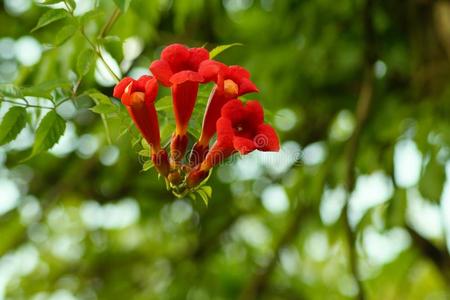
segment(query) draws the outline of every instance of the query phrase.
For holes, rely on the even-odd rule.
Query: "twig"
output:
[[[24,107],[33,108],[48,109],[52,110],[56,108],[54,107],[45,106],[29,104],[28,102],[24,103],[17,102],[15,101],[2,98],[0,98],[0,101],[3,102],[10,103],[16,105],[18,105]]]
[[[80,32],[85,39],[105,66],[108,72],[109,72],[116,82],[120,81],[120,77],[116,75],[112,69],[107,63],[102,54],[98,46],[99,45],[94,44],[85,33],[83,25],[82,25],[78,27]],[[116,9],[111,17],[105,25],[103,29],[102,28],[101,36],[109,31],[119,16],[120,14],[120,10],[117,14]],[[67,2],[68,1],[64,0],[64,3],[72,17],[75,18],[74,13],[70,6]]]
[[[99,34],[99,38],[104,38],[109,32],[117,20],[121,13],[120,9],[118,8],[116,8],[111,16],[102,28]]]

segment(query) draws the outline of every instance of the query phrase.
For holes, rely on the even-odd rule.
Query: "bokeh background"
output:
[[[221,53],[216,59],[229,64],[240,64],[248,69],[261,92],[247,97],[259,99],[267,110],[267,121],[276,127],[283,145],[279,154],[256,153],[235,159],[215,169],[209,183],[213,190],[207,209],[201,200],[175,199],[140,154],[140,143],[119,103],[111,98],[114,109],[96,113],[88,109],[95,104],[86,90],[110,96],[115,81],[98,58],[81,81],[76,71],[80,53],[90,46],[80,31],[70,30],[70,17],[31,32],[43,14],[53,9],[67,9],[63,2],[45,6],[31,0],[2,0],[0,10],[0,119],[14,106],[26,107],[27,123],[16,139],[0,147],[0,299],[44,300],[101,299],[428,299],[450,299],[450,70],[450,2],[429,0],[384,1],[374,0],[133,0],[125,12],[126,1],[66,0],[87,37],[95,44],[112,70],[120,76],[137,76],[147,73],[150,62],[158,57],[163,46],[175,42],[211,49],[220,44],[243,43]],[[65,125],[64,134],[51,150],[23,161],[30,153],[39,121],[53,106]],[[24,101],[10,93],[11,83],[19,89],[45,86],[52,99],[31,91]],[[173,124],[170,110],[160,109],[160,120],[168,137]],[[199,110],[191,125],[199,127],[203,101],[199,101]]]

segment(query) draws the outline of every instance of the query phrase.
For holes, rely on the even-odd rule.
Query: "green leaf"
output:
[[[51,92],[55,90],[57,88],[69,88],[72,86],[71,82],[66,80],[60,79],[54,79],[56,80],[51,80],[38,84],[34,86],[22,88],[21,91],[24,96],[29,96],[40,97],[48,99],[52,99],[53,98],[51,94]]]
[[[202,185],[201,190],[203,190],[206,194],[210,199],[212,196],[212,187],[210,186],[203,186]]]
[[[23,98],[23,95],[19,87],[15,86],[14,84],[7,83],[5,84],[0,84],[0,95],[5,97],[18,98]]]
[[[155,102],[155,108],[157,111],[161,111],[169,109],[173,108],[172,107],[172,97],[170,96],[166,96],[159,99]]]
[[[196,201],[196,197],[197,198],[195,194],[193,193],[189,193],[188,196],[194,201]]]
[[[77,25],[73,24],[68,24],[60,29],[56,35],[54,40],[53,43],[56,46],[58,46],[62,44],[72,37],[77,31],[78,29]]]
[[[126,12],[128,9],[131,2],[131,0],[114,0],[114,1],[117,6],[122,12]]]
[[[150,150],[147,149],[143,149],[139,151],[138,154],[139,155],[144,157],[148,157],[152,156],[150,154]]]
[[[41,4],[48,5],[55,4],[65,1],[63,0],[44,0]]]
[[[0,125],[0,145],[3,145],[15,139],[22,130],[26,125],[26,121],[27,115],[26,109],[22,107],[11,107],[5,115]]]
[[[231,43],[233,44],[222,45],[218,46],[212,50],[210,52],[210,59],[211,59],[218,55],[224,51],[232,47],[237,46],[243,46],[243,44],[239,43]]]
[[[80,23],[84,25],[91,20],[95,20],[95,19],[99,18],[104,15],[104,12],[98,9],[93,10],[89,11],[81,16],[79,20],[80,20]]]
[[[30,158],[40,153],[49,149],[55,145],[59,141],[60,137],[64,134],[66,123],[54,110],[49,111],[40,123],[36,131],[35,140]]]
[[[200,197],[206,206],[208,206],[209,199],[208,195],[202,190],[200,189],[196,191],[198,192],[197,193]]]
[[[112,103],[111,99],[107,96],[96,90],[90,90],[89,92],[88,90],[88,95],[92,98],[96,105],[104,104],[105,105],[112,105]],[[109,127],[105,113],[101,113],[100,112],[102,121],[105,130],[105,134],[108,142],[110,145],[112,142],[110,134]]]
[[[110,103],[109,104],[105,103],[100,103],[91,108],[89,109],[92,111],[99,114],[107,114],[112,113],[117,111],[117,107],[114,104]]]
[[[69,15],[67,11],[63,9],[50,9],[42,15],[38,21],[37,25],[31,30],[31,32],[36,31],[36,30],[46,26],[54,22],[65,18],[69,16]]]
[[[65,1],[73,12],[74,9],[75,11],[76,6],[76,2],[73,0],[67,0]]]
[[[430,200],[435,202],[439,202],[442,194],[445,181],[445,171],[444,166],[438,163],[434,154],[430,159],[428,163],[423,171],[419,184],[419,190],[422,196]]]
[[[95,62],[95,52],[91,49],[86,49],[80,53],[77,60],[76,70],[79,77],[82,77],[86,75],[89,71],[92,66]]]
[[[152,160],[147,160],[143,165],[142,171],[143,169],[143,171],[147,171],[149,170],[154,166]]]
[[[86,93],[98,104],[112,104],[111,99],[106,95],[96,90],[91,90]]]

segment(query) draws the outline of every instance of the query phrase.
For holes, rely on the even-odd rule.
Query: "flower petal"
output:
[[[133,79],[129,77],[125,77],[116,85],[113,92],[113,96],[116,98],[120,99],[122,96],[127,86],[134,81]]]
[[[173,44],[168,46],[162,51],[161,55],[161,59],[167,62],[174,73],[178,72],[182,70],[186,69],[186,65],[191,56],[189,50],[186,46],[179,44]]]
[[[245,110],[246,110],[248,114],[247,115],[248,118],[252,118],[249,121],[257,126],[265,121],[264,120],[264,113],[263,109],[261,105],[258,101],[254,100],[253,100],[246,102]]]
[[[239,82],[238,80],[239,91],[239,95],[243,95],[248,93],[259,92],[258,88],[256,86],[250,79],[246,78],[241,78]]]
[[[222,107],[221,112],[221,117],[229,119],[232,123],[236,123],[244,119],[245,119],[247,113],[244,109],[243,103],[239,100],[238,99],[234,99],[229,101]]]
[[[217,61],[211,60],[205,60],[200,64],[198,73],[199,72],[204,78],[205,82],[209,82],[213,81],[217,83],[217,77],[218,73],[222,71],[222,72],[227,68],[224,64]]]
[[[158,91],[158,83],[156,79],[157,78],[152,77],[148,80],[147,81],[145,87],[145,100],[147,104],[148,104],[155,105],[153,104],[156,99]]]
[[[236,79],[235,81],[240,78],[250,78],[250,74],[248,70],[247,70],[241,66],[235,65],[231,66],[229,66],[227,72],[227,77],[228,75],[230,79]]]
[[[204,61],[209,59],[209,52],[204,48],[191,48],[189,49],[190,55],[189,64],[192,70],[198,70],[200,63]]]
[[[255,150],[256,148],[256,146],[253,140],[242,137],[235,136],[233,140],[233,142],[234,148],[242,154],[247,154]]]
[[[279,151],[280,147],[279,140],[275,131],[270,125],[266,124],[260,124],[257,130],[257,134],[254,139],[254,143],[258,150],[263,151]]]
[[[170,81],[170,77],[174,74],[173,73],[168,62],[167,62],[163,60],[157,60],[151,63],[150,68],[149,68],[152,74],[164,85],[169,87],[171,85]]]
[[[198,73],[193,71],[184,70],[186,71],[183,71],[176,73],[170,77],[170,82],[173,84],[181,84],[187,81],[196,82],[201,82],[203,81],[203,77]]]

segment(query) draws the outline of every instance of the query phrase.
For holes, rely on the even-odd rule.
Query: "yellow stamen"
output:
[[[238,94],[239,89],[238,85],[232,80],[228,79],[224,81],[224,90],[225,96],[229,97],[230,98],[235,98]]]

